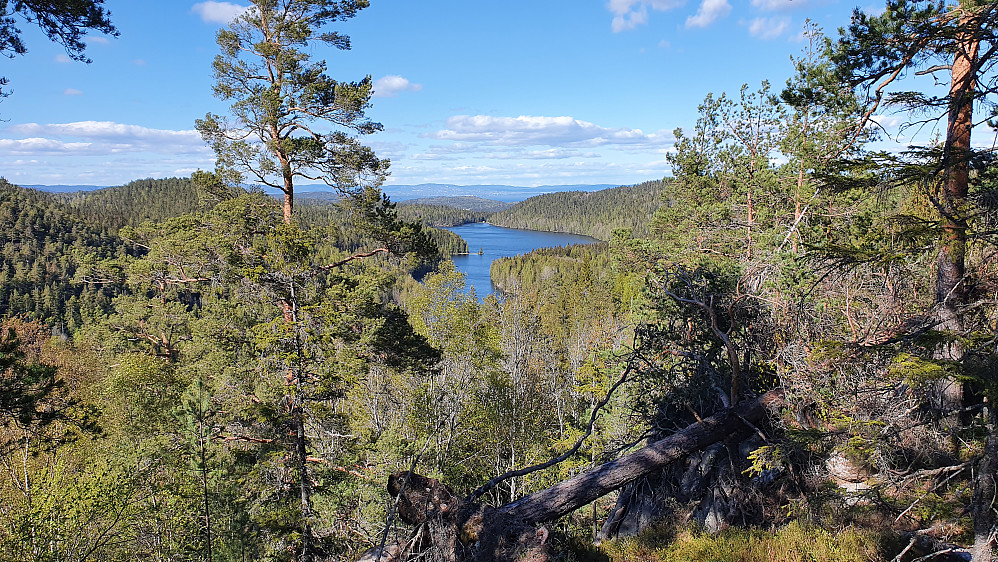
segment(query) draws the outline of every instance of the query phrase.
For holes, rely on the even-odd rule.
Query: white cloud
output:
[[[684,4],[686,0],[610,0],[607,5],[608,10],[615,15],[610,26],[614,33],[633,29],[639,25],[647,23],[649,8],[656,11],[668,11]]]
[[[54,57],[55,62],[64,64],[73,62],[71,58],[67,55],[63,53],[64,54],[59,54]]]
[[[871,115],[870,120],[881,128],[888,130],[895,129],[905,122],[904,118],[898,115],[884,115]]]
[[[393,97],[402,92],[416,92],[422,90],[422,85],[410,82],[408,79],[398,75],[387,75],[374,81],[373,86],[373,92],[372,96],[378,98],[389,97]]]
[[[778,17],[768,18],[760,17],[752,20],[749,24],[749,31],[752,36],[767,40],[774,39],[780,36],[790,26],[790,18],[786,17]]]
[[[132,63],[137,66],[146,66],[147,62],[143,59],[133,59]]]
[[[686,27],[697,27],[704,28],[708,26],[718,19],[725,17],[731,12],[731,5],[725,0],[702,0],[699,8],[696,14],[687,18],[686,23]]]
[[[92,36],[86,38],[86,42],[91,43],[96,43],[105,45],[110,43],[109,39],[105,37],[99,36]]]
[[[379,157],[385,158],[389,158],[393,160],[404,157],[407,153],[409,147],[405,143],[388,141],[372,141],[365,144],[377,153]]]
[[[89,152],[93,143],[78,142],[74,143],[68,143],[51,139],[41,138],[28,138],[26,139],[0,139],[0,148],[11,154],[30,155],[30,154],[73,153]]]
[[[190,11],[201,17],[204,22],[211,23],[227,24],[246,11],[248,7],[229,2],[211,1],[206,1],[195,4]]]
[[[766,11],[782,11],[792,9],[797,9],[807,7],[808,1],[806,0],[752,0],[751,3],[753,7]]]
[[[135,125],[122,124],[111,122],[83,121],[73,123],[51,124],[25,123],[8,127],[0,133],[7,137],[26,137],[0,139],[8,149],[20,153],[31,153],[34,149],[49,152],[86,152],[90,154],[102,154],[148,152],[175,154],[196,154],[208,151],[199,134],[192,130],[173,130],[153,129]]]
[[[63,95],[68,96],[80,96],[84,93],[80,90],[72,88],[66,88],[68,89],[64,90]]]
[[[878,4],[873,4],[862,8],[862,11],[869,16],[874,16],[874,17],[882,15],[885,11],[885,6]]]
[[[502,160],[514,160],[518,159],[535,160],[560,160],[574,158],[582,158],[586,159],[595,158],[601,158],[601,155],[593,152],[584,152],[573,149],[552,148],[541,150],[531,150],[513,151],[502,153],[492,153],[491,156]]]
[[[647,10],[642,6],[639,10],[622,15],[615,16],[611,23],[611,28],[614,33],[633,29],[639,25],[647,23],[648,17]]]
[[[567,159],[540,161],[518,162],[505,160],[495,165],[477,162],[459,166],[427,167],[420,165],[393,164],[394,179],[388,183],[416,183],[425,182],[464,184],[503,184],[529,186],[568,184],[597,184],[602,183],[616,185],[635,183],[665,176],[671,169],[671,165],[662,158],[642,158],[632,162],[602,159],[582,160]],[[536,195],[527,189],[523,196]]]
[[[471,116],[459,115],[448,119],[447,128],[428,135],[431,138],[467,143],[481,143],[506,146],[530,146],[545,145],[559,147],[569,146],[640,145],[658,145],[670,143],[673,139],[670,133],[662,132],[647,134],[639,129],[601,127],[589,122],[578,120],[568,116],[554,117],[537,116],[497,117],[482,115]]]
[[[507,160],[554,160],[603,158],[603,156],[595,152],[585,152],[571,148],[552,148],[537,150],[528,150],[517,147],[509,147],[502,151],[497,151],[495,146],[487,145],[455,144],[457,145],[435,146],[431,147],[425,152],[415,154],[409,159],[420,161],[455,161],[464,159],[468,155],[482,156],[490,159]]]
[[[24,184],[70,184],[119,185],[138,178],[176,175],[175,170],[191,168],[211,169],[214,165],[215,157],[196,131],[154,129],[137,125],[95,121],[47,124],[27,123],[0,128],[0,169],[4,169],[9,180]]]

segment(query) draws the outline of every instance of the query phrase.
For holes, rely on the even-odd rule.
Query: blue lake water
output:
[[[490,275],[490,268],[493,260],[502,257],[509,257],[529,252],[539,248],[565,246],[573,244],[592,244],[600,241],[590,237],[571,234],[512,229],[494,226],[487,223],[473,223],[447,229],[461,236],[468,243],[469,255],[452,256],[456,269],[466,275],[468,285],[473,287],[477,296],[483,298],[494,292]],[[483,253],[478,255],[480,249]]]

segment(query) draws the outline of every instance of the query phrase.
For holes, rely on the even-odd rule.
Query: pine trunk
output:
[[[396,498],[399,519],[418,528],[410,539],[372,549],[359,560],[364,561],[397,562],[413,555],[446,562],[495,562],[513,560],[549,561],[546,544],[549,531],[536,525],[552,521],[577,510],[639,478],[660,470],[667,465],[739,433],[752,431],[750,424],[761,423],[770,410],[783,404],[783,391],[778,389],[698,422],[632,453],[541,491],[496,509],[479,505],[461,498],[436,480],[408,472],[396,473],[388,479],[388,492]]]
[[[961,17],[958,27],[961,31],[957,41],[957,48],[953,58],[946,139],[944,147],[944,173],[940,201],[942,216],[943,237],[937,261],[937,279],[936,302],[939,312],[939,327],[948,330],[959,330],[961,326],[959,307],[965,303],[965,259],[967,240],[967,224],[963,213],[969,185],[971,134],[973,123],[973,103],[976,85],[975,79],[979,45],[979,40],[969,14]]]
[[[500,512],[510,517],[530,523],[541,523],[554,520],[622,487],[627,483],[656,471],[668,464],[722,440],[746,428],[745,420],[755,423],[765,418],[768,409],[782,402],[783,395],[781,390],[774,390],[755,400],[739,404],[736,408],[719,413],[637,451],[546,489],[499,508]]]
[[[285,224],[291,224],[293,209],[293,187],[286,187],[284,191],[283,208],[283,217]]]

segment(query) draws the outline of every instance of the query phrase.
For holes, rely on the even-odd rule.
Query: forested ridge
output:
[[[109,304],[114,291],[104,287],[81,283],[77,277],[80,260],[92,256],[109,258],[122,255],[128,250],[116,234],[116,229],[103,228],[82,221],[72,209],[53,195],[17,187],[0,178],[0,236],[2,240],[3,263],[0,272],[0,315],[5,318],[18,316],[46,322],[52,327],[65,332],[95,321]]]
[[[304,200],[298,209],[297,220],[309,228],[327,230],[330,242],[344,249],[357,249],[373,243],[372,239],[354,227],[350,214],[350,209],[340,204],[321,201]],[[442,257],[468,253],[467,243],[459,236],[442,228],[434,227],[451,226],[445,221],[424,221],[420,224],[427,225],[422,231],[435,245]],[[422,217],[418,214],[412,214],[405,206],[399,206],[394,208],[401,220],[419,222]]]
[[[992,149],[978,149],[970,131],[995,108],[998,12],[993,3],[890,2],[873,16],[857,10],[851,26],[830,39],[809,24],[789,82],[777,89],[766,80],[735,92],[705,94],[694,127],[675,130],[671,178],[592,194],[568,193],[538,197],[499,214],[525,218],[522,226],[588,233],[606,243],[544,250],[494,262],[491,273],[505,294],[479,300],[445,255],[461,245],[380,192],[389,165],[360,141],[383,127],[364,116],[373,94],[371,76],[337,82],[308,47],[317,41],[348,49],[349,40],[328,28],[357,14],[368,3],[287,0],[298,9],[277,18],[273,2],[258,1],[219,33],[214,93],[230,106],[226,116],[208,114],[195,126],[217,155],[216,170],[63,198],[0,183],[3,248],[0,332],[0,562],[154,560],[389,561],[768,560],[859,561],[994,560],[998,474],[998,172]],[[870,148],[879,133],[870,120],[888,105],[915,111],[910,123],[945,122],[938,142],[892,154]],[[318,177],[337,193],[336,205],[298,198],[298,182]],[[951,85],[933,95],[902,89],[927,73]],[[258,187],[281,190],[279,202]]]
[[[492,215],[488,220],[492,224],[503,227],[580,234],[608,241],[616,229],[629,229],[637,236],[647,235],[647,227],[652,214],[659,205],[662,191],[669,184],[667,180],[651,181],[631,186],[624,186],[592,192],[581,192],[577,191],[553,193],[533,197]]]
[[[78,216],[91,223],[102,225],[115,230],[123,226],[136,226],[147,220],[157,221],[191,212],[197,209],[198,195],[189,178],[148,179],[132,181],[126,185],[85,192],[80,192],[61,195]]]
[[[399,202],[402,207],[410,205],[421,205],[450,207],[464,210],[488,213],[502,210],[510,207],[514,204],[473,196],[438,196],[436,197],[423,197]]]
[[[421,204],[400,204],[399,209],[400,215],[408,220],[420,220],[429,226],[438,227],[450,227],[465,224],[486,221],[492,216],[493,212],[467,210],[449,206]]]

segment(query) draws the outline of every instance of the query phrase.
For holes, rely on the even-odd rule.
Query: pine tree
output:
[[[368,134],[381,130],[383,126],[364,117],[373,90],[370,75],[356,82],[337,81],[326,74],[326,61],[313,61],[309,50],[318,43],[349,50],[349,36],[323,29],[327,24],[350,19],[369,4],[366,0],[254,0],[249,10],[216,36],[222,52],[214,59],[215,96],[231,102],[231,120],[210,113],[195,126],[217,154],[217,173],[236,184],[247,180],[283,191],[284,197],[284,220],[290,224],[294,202],[294,186],[297,179],[320,181],[345,194],[367,185],[379,185],[389,166],[350,134]]]
[[[968,197],[973,163],[978,154],[971,146],[975,104],[994,115],[996,107],[991,98],[998,89],[998,75],[993,70],[993,62],[998,54],[998,4],[981,0],[961,0],[951,3],[901,0],[889,0],[883,13],[874,17],[856,9],[851,24],[834,47],[832,57],[838,77],[863,93],[868,108],[860,127],[866,127],[876,112],[889,106],[914,110],[908,128],[945,119],[946,126],[942,147],[922,151],[923,160],[930,159],[930,165],[909,168],[907,173],[921,176],[921,180],[930,185],[932,198],[940,217],[935,298],[938,324],[941,329],[958,330],[962,327],[962,309],[967,304],[968,286],[966,263],[970,208]],[[919,91],[895,91],[907,74],[924,75],[949,83],[945,94],[932,95]]]

